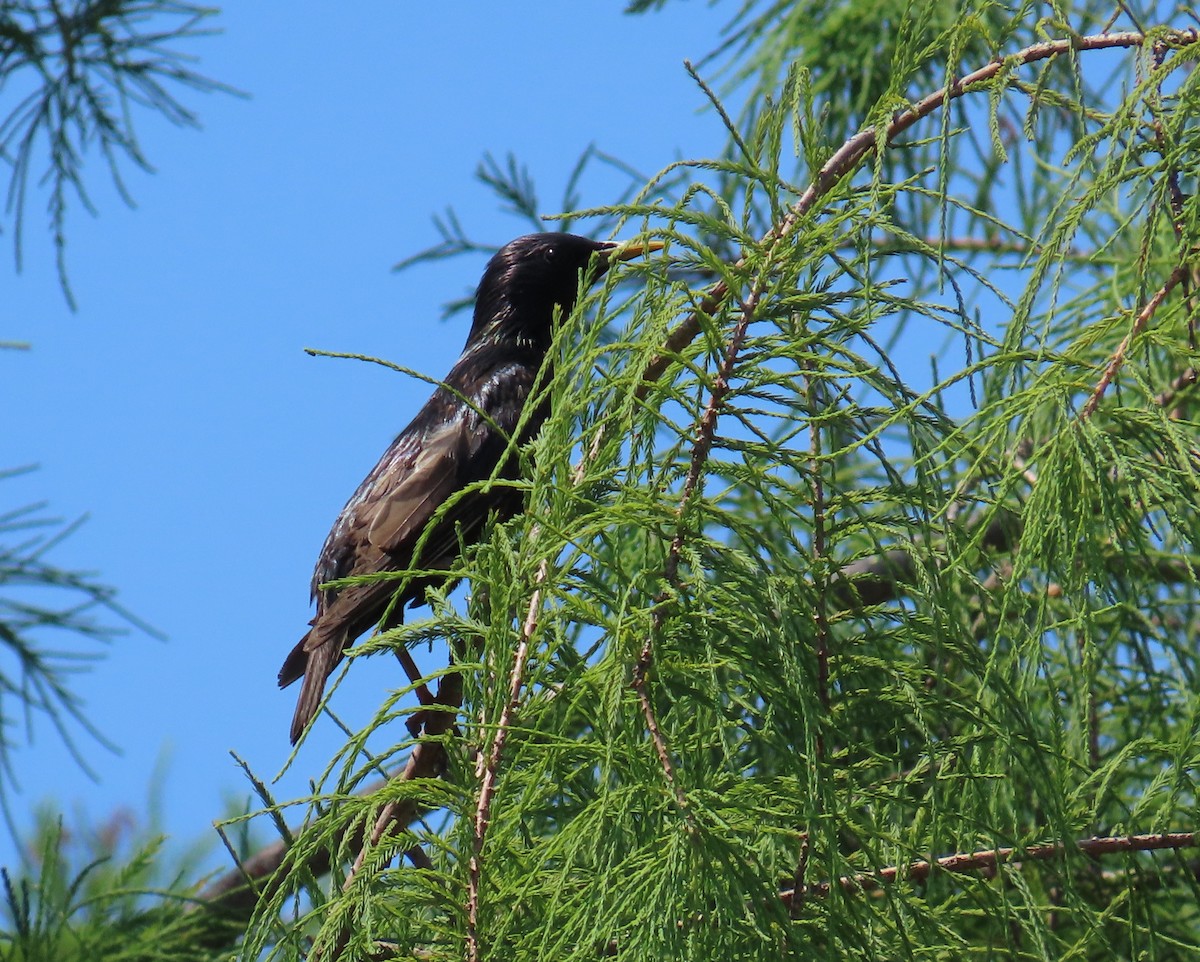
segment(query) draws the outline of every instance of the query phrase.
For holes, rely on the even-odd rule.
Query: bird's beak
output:
[[[657,241],[649,241],[643,244],[617,244],[612,247],[601,252],[604,262],[608,264],[618,261],[627,261],[642,255],[663,249],[665,243]]]

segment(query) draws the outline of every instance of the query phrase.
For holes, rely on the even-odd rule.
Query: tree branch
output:
[[[272,896],[285,881],[277,874],[286,861],[289,845],[282,839],[263,848],[202,890],[193,909],[204,909],[218,915],[245,921],[250,919],[261,899]],[[442,675],[434,701],[446,709],[429,711],[424,730],[429,738],[415,745],[403,770],[394,777],[403,781],[439,777],[445,772],[447,760],[445,746],[434,737],[453,731],[456,711],[462,702],[462,679],[457,672]],[[423,808],[415,799],[385,804],[376,819],[369,844],[378,844],[385,839],[388,829],[394,826],[406,827],[422,814]],[[332,843],[316,850],[305,867],[318,877],[328,874],[333,868],[329,855],[340,845]],[[363,840],[366,822],[355,822],[356,826],[341,840],[351,847],[365,851]],[[358,794],[365,797],[377,792],[391,779],[374,782]],[[347,884],[354,878],[351,871]]]
[[[517,649],[510,674],[509,697],[505,704],[487,757],[481,752],[478,759],[476,774],[481,783],[473,826],[472,853],[468,863],[467,928],[467,954],[469,962],[477,962],[480,956],[478,929],[482,850],[490,818],[490,810],[496,787],[502,753],[518,706],[531,640],[536,631],[541,607],[542,589],[548,575],[549,565],[544,558],[539,566]]]
[[[1112,356],[1093,392],[1081,410],[1079,417],[1081,421],[1089,418],[1095,411],[1104,393],[1119,370],[1134,339],[1140,334],[1171,291],[1188,275],[1188,269],[1180,263],[1174,269],[1166,281],[1147,302],[1135,319],[1129,331]]]
[[[1141,32],[1122,32],[1068,38],[1031,45],[1010,56],[997,59],[926,97],[909,109],[898,112],[882,132],[883,143],[890,144],[899,135],[946,103],[978,90],[987,90],[986,84],[1008,66],[1026,65],[1070,52],[1141,46],[1146,38]],[[848,174],[852,172],[880,142],[879,128],[869,127],[847,140],[822,167],[786,217],[763,238],[764,244],[787,237],[826,194]],[[713,315],[728,294],[728,288],[722,280],[710,288],[697,308],[670,332],[659,352],[646,367],[638,397],[644,397],[653,383],[663,376],[672,361],[700,332],[700,316]],[[1160,39],[1162,43],[1183,47],[1200,41],[1200,30],[1190,29],[1170,31]]]
[[[732,333],[717,371],[706,407],[697,425],[691,460],[675,513],[676,529],[668,550],[663,576],[667,587],[656,597],[650,629],[633,672],[632,686],[635,690],[664,774],[675,795],[680,810],[687,813],[687,801],[674,776],[671,759],[647,690],[647,675],[652,661],[654,639],[665,623],[670,604],[670,592],[680,588],[678,573],[686,533],[684,520],[688,506],[702,486],[704,465],[714,442],[719,412],[730,389],[730,379],[763,290],[764,278],[758,277],[742,307],[740,318]]]
[[[820,882],[806,888],[800,895],[824,897],[835,887],[852,894],[870,892],[899,881],[925,881],[935,869],[954,874],[963,874],[994,869],[1003,864],[1012,864],[1019,867],[1022,861],[1045,861],[1066,853],[1070,848],[1091,856],[1099,856],[1123,852],[1189,848],[1200,845],[1196,832],[1171,833],[1082,839],[1069,843],[1050,843],[1021,849],[1009,847],[946,856],[933,861],[918,860],[903,866],[888,867],[877,872],[843,876],[832,882]],[[794,890],[787,890],[780,894],[786,904],[790,904],[796,894]]]

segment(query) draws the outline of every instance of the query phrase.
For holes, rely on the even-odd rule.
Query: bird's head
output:
[[[589,283],[599,278],[614,261],[631,259],[646,251],[662,248],[660,243],[623,246],[564,233],[547,232],[522,236],[503,246],[489,261],[477,290],[474,318],[469,341],[485,337],[516,338],[544,346],[548,344],[556,305],[566,315],[574,306],[582,272]]]

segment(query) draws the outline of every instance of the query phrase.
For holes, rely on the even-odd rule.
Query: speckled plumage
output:
[[[568,313],[574,305],[581,273],[596,256],[590,280],[605,272],[614,245],[558,232],[520,237],[504,246],[489,262],[476,293],[474,319],[462,356],[410,424],[398,435],[344,507],[325,540],[314,573],[311,592],[317,608],[312,627],[289,654],[278,676],[281,688],[304,677],[290,733],[294,744],[319,708],[326,681],[354,640],[378,624],[395,599],[388,624],[399,624],[404,606],[419,604],[435,576],[412,579],[396,598],[397,581],[386,580],[340,588],[321,588],[323,584],[346,577],[411,568],[444,569],[455,564],[461,544],[477,542],[489,514],[505,520],[521,509],[520,493],[503,484],[466,493],[451,506],[428,537],[414,566],[413,551],[431,517],[446,500],[472,483],[494,477],[517,478],[517,456],[505,457],[550,345],[555,306]],[[534,436],[549,413],[546,403],[525,420],[518,444]],[[634,257],[645,248],[624,248],[616,259]]]

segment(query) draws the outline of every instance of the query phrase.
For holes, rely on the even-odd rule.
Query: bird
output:
[[[291,743],[296,744],[320,707],[327,680],[356,639],[377,625],[388,628],[401,623],[405,606],[419,606],[427,588],[446,579],[432,572],[416,576],[397,587],[397,580],[383,579],[338,587],[329,583],[352,577],[417,568],[426,573],[452,568],[463,546],[479,542],[488,519],[508,520],[521,510],[523,495],[510,484],[462,490],[492,478],[515,480],[521,477],[515,447],[533,438],[551,411],[547,399],[525,412],[550,348],[556,316],[565,316],[573,309],[580,287],[596,281],[611,265],[663,247],[658,241],[625,246],[566,233],[544,232],[521,236],[501,247],[487,264],[476,291],[473,319],[461,356],[415,417],[395,438],[343,507],[321,547],[311,582],[311,598],[317,609],[309,630],[286,657],[277,680],[281,689],[303,678],[290,730]],[[417,671],[406,651],[398,654],[411,676]],[[443,503],[460,495],[425,532]]]

